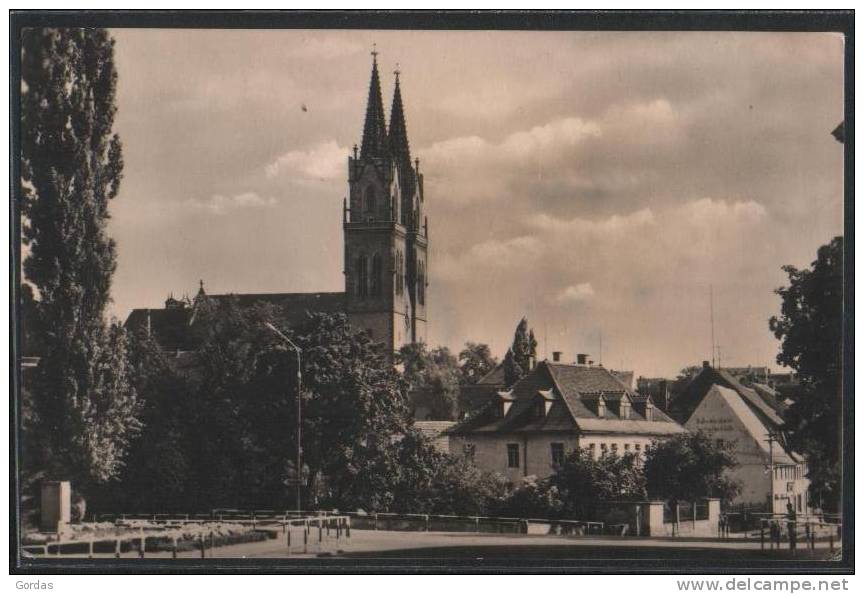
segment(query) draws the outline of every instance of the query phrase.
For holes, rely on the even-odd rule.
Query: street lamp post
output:
[[[265,326],[275,334],[293,350],[295,351],[297,360],[296,395],[296,405],[297,409],[296,422],[296,439],[297,443],[296,456],[296,509],[299,513],[302,509],[301,502],[302,474],[302,444],[301,440],[302,430],[302,406],[301,408],[302,400],[301,396],[302,392],[301,349],[289,338],[271,323],[265,321]]]

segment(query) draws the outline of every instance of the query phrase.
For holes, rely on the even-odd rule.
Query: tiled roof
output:
[[[637,395],[604,368],[563,364],[544,361],[513,386],[511,393],[514,399],[507,414],[502,418],[495,412],[502,404],[497,396],[490,399],[486,406],[473,415],[450,430],[450,434],[527,432],[544,431],[595,431],[648,433],[660,435],[683,431],[681,427],[660,411],[655,408],[653,421],[648,421],[632,408],[629,419],[622,419],[607,407],[605,417],[598,417],[596,403],[601,396],[612,401],[620,401],[625,395],[632,399]],[[546,394],[554,394],[558,399],[553,400],[547,414],[540,416],[535,414],[536,406],[547,398]]]
[[[136,309],[132,311],[125,321],[124,326],[129,331],[147,331],[149,317],[149,327],[151,334],[159,345],[165,350],[175,351],[180,350],[188,350],[192,348],[190,335],[188,329],[191,312],[191,308],[179,308],[175,309]]]
[[[258,303],[263,303],[275,305],[283,309],[283,313],[288,323],[293,325],[302,322],[308,312],[336,313],[345,312],[345,292],[330,292],[328,293],[264,293],[242,294],[218,294],[205,296],[209,300],[219,302],[226,302],[235,298],[240,307],[250,307]]]
[[[345,311],[345,293],[270,293],[205,295],[201,293],[198,298],[217,303],[224,303],[234,299],[242,309],[260,303],[272,304],[279,307],[288,324],[295,325],[304,321],[308,312],[339,313]],[[196,300],[196,305],[183,307],[156,309],[136,309],[131,312],[124,324],[126,328],[134,331],[147,329],[149,320],[150,331],[160,346],[167,351],[178,351],[194,350],[193,338],[190,329],[198,304]]]
[[[505,372],[503,363],[500,363],[479,380],[476,385],[488,385],[503,386],[505,381]]]
[[[682,392],[673,402],[671,406],[672,415],[680,422],[685,423],[713,384],[731,389],[738,393],[747,404],[759,415],[762,420],[775,428],[781,427],[784,423],[782,416],[783,405],[775,400],[760,395],[757,391],[742,384],[731,374],[724,370],[705,366],[700,373],[692,379]]]

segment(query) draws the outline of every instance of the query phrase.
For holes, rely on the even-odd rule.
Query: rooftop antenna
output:
[[[548,353],[549,355],[548,346],[548,321],[544,316],[544,358],[548,360]]]
[[[603,345],[603,336],[602,329],[600,330],[599,339],[599,351],[598,362],[602,367]]]
[[[714,320],[713,297],[713,284],[709,286],[709,292],[710,314],[711,338],[711,353],[712,367],[716,367],[715,353],[716,355],[716,347],[714,329]]]

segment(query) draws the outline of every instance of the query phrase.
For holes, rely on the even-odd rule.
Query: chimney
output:
[[[562,352],[560,351],[555,351],[552,353],[553,357],[553,362],[560,362],[561,360]]]
[[[589,367],[594,365],[594,360],[590,360],[589,359],[588,364]]]
[[[529,367],[529,371],[533,371],[536,366],[536,357],[533,355],[529,355],[528,362]]]
[[[577,364],[580,365],[586,365],[588,356],[589,355],[582,353],[578,354],[577,355]]]

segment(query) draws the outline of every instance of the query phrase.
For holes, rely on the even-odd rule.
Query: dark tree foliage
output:
[[[644,464],[645,482],[648,496],[673,502],[686,501],[695,501],[708,497],[716,497],[727,503],[738,494],[740,487],[726,475],[727,471],[735,467],[737,463],[733,453],[733,445],[727,442],[713,439],[703,432],[680,434],[661,442],[655,442],[647,449]]]
[[[404,382],[378,344],[370,341],[365,333],[354,333],[344,315],[309,314],[306,321],[289,329],[281,311],[270,304],[244,309],[231,302],[200,308],[194,325],[199,350],[178,357],[164,355],[147,336],[135,336],[134,381],[146,403],[144,432],[134,445],[126,471],[100,498],[99,509],[147,511],[206,511],[214,507],[286,508],[294,506],[294,491],[285,481],[296,477],[296,356],[262,326],[266,320],[283,329],[302,349],[302,409],[304,506],[321,505],[343,509],[439,513],[480,512],[495,498],[495,480],[462,462],[436,451],[428,439],[411,429]]]
[[[552,484],[558,488],[563,503],[562,512],[565,517],[577,519],[589,519],[596,516],[598,503],[603,502],[645,499],[645,478],[640,461],[634,453],[628,451],[621,456],[614,454],[605,454],[595,459],[591,453],[581,448],[577,448],[566,458],[564,463],[550,479]]]
[[[839,236],[818,249],[817,258],[808,269],[800,270],[792,266],[783,267],[789,278],[789,285],[776,290],[782,299],[781,315],[770,318],[770,329],[781,342],[781,350],[777,362],[796,370],[803,389],[786,413],[785,418],[791,446],[807,456],[812,499],[833,510],[839,501],[842,428],[842,357],[844,328],[843,321],[843,237]]]
[[[529,476],[509,492],[499,505],[496,511],[496,515],[507,517],[557,519],[563,516],[565,507],[559,487],[550,479],[539,480],[534,476]]]
[[[512,345],[506,354],[504,360],[505,384],[510,387],[529,372],[531,368],[532,361],[536,361],[537,351],[537,342],[534,335],[533,329],[529,330],[527,318],[522,318],[516,328]]]
[[[121,143],[113,131],[117,74],[113,62],[113,40],[104,29],[25,29],[22,34],[21,156],[22,234],[28,249],[23,265],[24,276],[36,291],[24,290],[25,337],[28,347],[38,345],[41,363],[31,379],[32,422],[24,431],[32,467],[54,478],[72,478],[78,489],[86,490],[88,483],[105,482],[118,474],[129,442],[139,427],[137,416],[139,407],[125,364],[127,340],[120,327],[106,327],[104,316],[116,263],[115,244],[106,231],[109,201],[117,196],[123,169]]]
[[[453,420],[457,418],[461,374],[456,360],[447,347],[437,347],[430,350],[422,342],[403,346],[397,355],[397,363],[403,367],[403,377],[407,383],[412,405],[415,409],[422,407],[427,410],[430,417],[436,420]]]
[[[465,343],[465,348],[458,354],[458,360],[460,368],[462,384],[472,384],[476,383],[495,368],[498,364],[498,360],[492,355],[489,346],[483,343],[475,343],[470,341]]]

